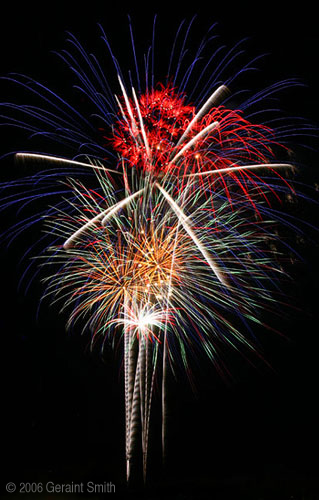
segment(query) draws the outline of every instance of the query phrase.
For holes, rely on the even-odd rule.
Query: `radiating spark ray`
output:
[[[190,141],[186,143],[183,147],[173,158],[170,162],[172,165],[181,156],[192,146],[200,139],[214,130],[219,126],[219,121],[218,123],[217,121],[212,123],[206,127],[193,137]]]
[[[268,168],[275,168],[273,169],[282,168],[293,168],[295,167],[291,164],[280,163],[260,163],[262,164],[246,165],[242,165],[244,166],[239,165],[235,167],[230,167],[212,170],[208,171],[198,172],[190,174],[186,174],[185,177],[195,177],[215,174],[231,172],[232,171],[251,170],[255,169]]]
[[[134,88],[132,86],[132,91],[133,97],[135,102],[138,115],[141,129],[143,139],[145,146],[145,148],[150,162],[151,160],[151,154],[147,138],[145,131],[143,120],[140,109],[138,101]]]
[[[228,287],[229,286],[225,278],[223,273],[220,269],[216,262],[212,259],[210,255],[206,249],[199,240],[191,228],[187,221],[187,217],[181,209],[177,204],[167,192],[160,184],[156,183],[157,188],[160,190],[169,203],[173,209],[183,227],[192,239],[199,250],[202,254],[212,270],[215,274],[219,281],[224,285]]]
[[[102,219],[102,225],[104,226],[109,218],[121,208],[123,207],[133,199],[140,195],[144,190],[144,188],[129,196],[117,203],[113,206],[108,208],[99,214],[82,226],[72,235],[67,239],[63,246],[64,249],[67,250],[71,248],[79,236],[96,223]]]
[[[133,135],[135,135],[136,134],[138,130],[137,127],[130,104],[127,94],[122,81],[119,74],[118,73],[118,78],[120,85],[124,98],[128,113],[131,119],[132,129]]]
[[[191,121],[183,134],[176,145],[177,148],[185,139],[195,124],[206,112],[209,109],[214,105],[216,105],[223,97],[223,96],[229,92],[229,89],[225,85],[221,85],[221,86],[217,88],[200,109]]]
[[[104,167],[88,163],[81,162],[64,158],[57,157],[49,155],[45,155],[32,153],[15,153],[15,157],[19,159],[35,159],[53,161],[53,162],[62,163],[86,167],[109,172],[117,174],[122,175],[122,173],[116,170],[109,169]]]
[[[116,102],[121,112],[123,118],[125,122],[129,125],[129,124],[125,115],[125,113],[121,103],[118,97],[116,96],[118,95],[114,95]]]
[[[102,221],[102,225],[105,226],[108,219],[113,215],[121,208],[122,208],[131,201],[141,195],[145,190],[145,188],[143,188],[138,191],[127,197],[120,202],[118,203],[110,209],[109,210],[105,215],[105,216]]]

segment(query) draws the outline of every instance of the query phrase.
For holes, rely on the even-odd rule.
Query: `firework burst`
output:
[[[254,340],[243,335],[230,319],[236,317],[236,324],[261,323],[260,314],[263,309],[270,309],[275,301],[274,292],[283,270],[273,228],[281,219],[271,207],[272,200],[278,203],[287,192],[295,192],[284,176],[294,167],[287,161],[289,126],[275,130],[266,123],[255,123],[244,112],[268,93],[281,89],[285,84],[279,84],[253,97],[238,109],[231,109],[229,102],[231,79],[221,84],[210,79],[197,103],[189,100],[185,87],[195,63],[186,69],[179,88],[176,75],[163,84],[154,85],[146,63],[145,90],[141,92],[141,79],[127,90],[122,73],[103,34],[115,65],[118,81],[118,92],[111,94],[96,59],[91,60],[74,37],[70,36],[72,44],[91,69],[87,75],[77,63],[71,67],[81,82],[80,90],[95,106],[95,114],[103,125],[94,129],[97,139],[92,138],[92,124],[60,97],[33,80],[10,78],[32,92],[36,92],[48,107],[5,105],[7,123],[70,145],[77,151],[73,159],[59,158],[40,153],[17,153],[17,159],[51,164],[51,169],[20,182],[27,189],[23,195],[6,195],[5,206],[54,195],[63,198],[45,213],[46,234],[50,241],[44,255],[44,265],[55,265],[53,274],[47,278],[47,295],[51,301],[63,300],[63,309],[70,309],[69,326],[79,321],[92,332],[92,343],[101,338],[122,346],[125,390],[127,480],[130,476],[140,436],[143,455],[143,474],[146,479],[150,414],[156,374],[162,374],[163,422],[163,455],[166,449],[166,379],[168,371],[181,364],[189,375],[189,358],[201,350],[209,356],[220,373],[226,372],[221,351],[225,345],[237,351],[255,351]],[[14,227],[14,235],[43,217],[38,215]],[[91,189],[79,176],[93,174],[94,185]],[[61,177],[65,180],[52,190],[49,183]],[[76,59],[65,51],[62,57],[67,63]],[[12,117],[8,111],[20,114],[23,118]],[[18,183],[8,184],[4,188],[17,188]]]

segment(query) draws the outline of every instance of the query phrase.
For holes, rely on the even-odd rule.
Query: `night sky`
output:
[[[309,228],[307,238],[296,243],[305,260],[291,267],[292,282],[284,285],[289,295],[289,304],[277,318],[265,318],[282,336],[260,327],[256,332],[269,365],[253,358],[254,366],[232,352],[224,352],[235,380],[228,383],[220,379],[214,369],[204,357],[193,364],[195,390],[180,371],[177,381],[170,380],[171,392],[170,443],[168,469],[163,479],[160,463],[160,402],[158,389],[155,396],[150,456],[149,498],[266,500],[271,499],[319,500],[319,484],[318,335],[318,236]],[[39,299],[43,293],[40,277],[35,279],[27,292],[23,286],[18,291],[18,283],[26,265],[23,253],[39,235],[31,230],[18,239],[9,249],[1,245],[1,323],[2,446],[2,482],[112,482],[117,486],[115,497],[126,496],[125,488],[123,379],[120,368],[120,355],[107,350],[102,355],[98,348],[90,353],[88,336],[79,336],[79,329],[69,333],[64,330],[68,314],[59,314],[59,308],[44,302],[38,312]],[[1,12],[1,77],[10,72],[27,73],[68,97],[72,94],[70,75],[53,51],[65,48],[66,31],[71,31],[91,50],[101,56],[103,48],[97,23],[102,23],[123,68],[132,67],[127,12],[131,15],[138,48],[143,52],[151,39],[153,16],[158,13],[157,58],[160,72],[167,64],[174,35],[181,20],[197,14],[193,33],[196,39],[215,22],[220,39],[216,43],[231,45],[246,37],[245,49],[249,55],[269,54],[256,64],[260,70],[251,82],[248,77],[241,83],[256,91],[272,82],[289,78],[299,78],[306,85],[282,92],[282,106],[290,116],[301,116],[318,126],[319,101],[318,97],[319,79],[318,59],[319,43],[316,14],[302,5],[280,10],[275,5],[254,3],[253,7],[196,3],[191,7],[157,4],[152,7],[123,4],[111,8],[111,3],[92,1],[81,5],[69,1],[67,12],[60,2],[48,6],[31,3],[26,7],[9,6]],[[313,149],[296,147],[298,158],[306,167],[300,179],[312,186],[319,182],[317,138],[303,141]],[[13,129],[1,128],[1,154],[20,149],[37,149],[37,144]],[[18,178],[28,167],[18,167],[9,158],[1,160],[1,181]],[[313,204],[301,206],[301,214],[312,224],[318,224],[318,208]],[[15,100],[15,90],[1,83],[1,102]],[[16,212],[1,213],[1,228],[5,229],[15,221]],[[53,143],[48,153],[63,154]]]

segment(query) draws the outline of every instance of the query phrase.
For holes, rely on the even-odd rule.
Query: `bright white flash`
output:
[[[114,325],[122,325],[125,331],[130,333],[133,337],[136,335],[146,339],[159,341],[159,331],[164,329],[168,323],[173,323],[173,310],[158,305],[154,305],[147,303],[142,306],[138,304],[130,305],[125,305],[122,317],[113,318],[108,324],[109,326]]]

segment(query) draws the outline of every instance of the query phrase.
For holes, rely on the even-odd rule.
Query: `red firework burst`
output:
[[[263,164],[271,169],[269,162],[274,159],[273,147],[278,146],[273,130],[265,125],[253,124],[242,116],[242,111],[228,109],[224,106],[213,106],[209,108],[206,103],[197,113],[194,104],[185,105],[186,95],[179,93],[172,87],[161,85],[137,98],[133,90],[134,99],[129,99],[125,94],[119,105],[120,110],[118,120],[113,131],[112,145],[119,154],[128,169],[133,167],[144,173],[149,172],[156,177],[166,175],[174,176],[179,189],[184,187],[185,177],[198,176],[204,189],[208,181],[210,192],[221,184],[230,199],[227,183],[223,174],[227,169],[227,178],[236,183],[244,194],[249,198],[247,182],[260,185],[261,179],[250,169],[243,168]]]

